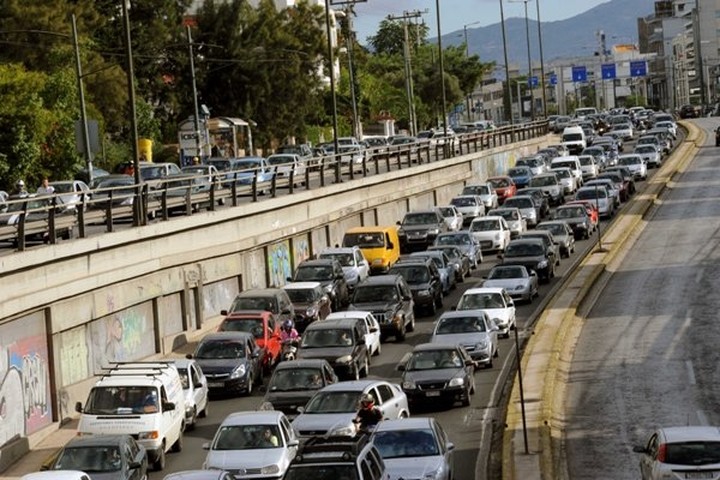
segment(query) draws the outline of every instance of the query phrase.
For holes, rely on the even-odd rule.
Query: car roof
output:
[[[277,364],[275,368],[275,371],[279,370],[309,368],[320,368],[326,364],[330,366],[326,360],[322,359],[297,359],[290,361],[282,361]]]
[[[409,418],[395,419],[390,419],[379,422],[375,429],[375,432],[381,431],[402,430],[425,428],[430,428],[435,421],[432,417],[407,417]]]
[[[333,384],[328,385],[324,387],[320,390],[325,392],[330,391],[363,391],[374,386],[378,384],[384,384],[389,382],[382,380],[375,380],[372,379],[368,380],[355,380],[338,382]]]
[[[465,291],[463,295],[473,294],[490,293],[501,293],[505,289],[501,287],[478,287],[476,288],[471,288]]]
[[[172,473],[165,476],[163,480],[212,480],[220,478],[228,472],[221,470],[209,469],[207,470],[188,470]]]
[[[424,344],[419,344],[415,346],[412,350],[412,352],[426,351],[443,350],[449,350],[456,349],[457,345],[453,344],[437,343],[422,343]]]
[[[210,333],[204,336],[200,341],[203,342],[210,340],[241,340],[254,339],[254,337],[251,333],[245,332],[239,332],[233,331],[231,332],[216,332]]]
[[[338,260],[329,258],[319,258],[315,259],[310,259],[302,261],[298,264],[297,268],[304,266],[329,266],[333,265]]]
[[[306,332],[310,330],[320,330],[338,328],[350,328],[354,327],[357,323],[358,317],[353,318],[347,317],[349,318],[340,318],[330,319],[326,318],[325,320],[311,323],[306,329]]]
[[[230,312],[226,315],[224,319],[238,319],[249,318],[264,317],[268,317],[272,316],[272,312],[264,310],[241,310],[234,312]]]
[[[320,253],[320,255],[325,254],[348,253],[350,253],[361,249],[357,246],[354,246],[350,247],[330,247],[323,249]]]
[[[73,470],[51,470],[47,471],[43,471],[30,473],[22,476],[20,480],[67,480],[90,479],[89,475],[81,471]]]
[[[482,310],[449,310],[451,311],[446,311],[442,313],[438,320],[439,321],[443,319],[452,318],[464,318],[470,316],[474,316],[481,317],[486,315]]]
[[[369,311],[355,310],[350,311],[346,311],[332,312],[326,317],[324,321],[340,319],[364,319],[368,316],[373,314]]]
[[[510,244],[539,244],[544,246],[544,242],[542,239],[538,238],[525,237],[523,238],[518,238],[511,240]]]
[[[371,285],[393,285],[401,279],[401,275],[391,274],[385,274],[383,275],[371,276],[362,281],[358,286]]]
[[[77,437],[73,437],[64,447],[69,448],[99,446],[108,446],[119,445],[127,441],[130,435],[101,435],[92,435]]]
[[[311,282],[293,282],[285,284],[282,289],[288,290],[288,289],[292,290],[299,289],[311,289],[323,286],[320,282]]]
[[[668,443],[675,443],[693,441],[720,441],[720,428],[712,426],[679,426],[675,427],[665,427],[658,430],[662,433]]]
[[[261,425],[278,422],[280,418],[285,415],[281,411],[271,410],[257,410],[253,411],[240,411],[231,413],[225,417],[221,423],[221,425]]]
[[[242,298],[249,297],[272,297],[283,291],[279,288],[265,288],[261,289],[255,289],[245,290],[237,294],[237,296]]]

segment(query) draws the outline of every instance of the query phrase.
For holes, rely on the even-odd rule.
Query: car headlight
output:
[[[244,376],[246,372],[246,366],[243,364],[239,366],[231,373],[230,378],[239,378]]]
[[[354,436],[356,432],[354,425],[346,425],[348,426],[336,427],[329,432],[333,437]]]
[[[276,474],[280,473],[280,469],[278,465],[268,465],[270,466],[265,466],[261,468],[261,474],[264,475],[269,475]]]
[[[429,480],[438,479],[442,477],[442,467],[438,467],[437,469],[430,471],[428,471],[424,472],[423,477],[424,480]]]
[[[501,240],[501,236],[502,237],[500,233],[496,233],[495,236],[495,240]]]
[[[548,264],[547,260],[543,260],[539,262],[538,261],[537,267],[538,269],[542,269],[547,268]]]
[[[432,228],[434,229],[429,229],[427,233],[429,234],[427,235],[438,235],[440,232],[439,228]]]
[[[305,315],[308,317],[313,317],[317,315],[318,311],[317,307],[315,306],[311,306],[306,309]]]
[[[452,379],[451,379],[448,385],[449,387],[453,387],[460,386],[464,385],[464,379],[460,377],[456,377]]]
[[[488,344],[487,340],[482,340],[477,343],[477,349],[481,350],[485,350],[488,346]]]
[[[405,390],[413,390],[417,388],[415,382],[411,380],[406,380],[402,382],[402,388]]]
[[[347,364],[351,362],[352,362],[352,356],[350,355],[343,355],[345,356],[338,357],[335,361],[336,364]]]
[[[333,284],[329,284],[325,286],[324,289],[327,293],[332,293],[333,289],[334,289],[334,285]]]
[[[426,290],[422,290],[418,291],[418,296],[422,296],[423,297],[432,295],[431,294],[431,292],[429,290],[425,289]]]
[[[372,265],[377,266],[379,266],[384,265],[385,261],[383,258],[377,258],[372,261]]]
[[[405,236],[405,233],[403,229],[401,228],[399,228],[397,232],[398,236]]]

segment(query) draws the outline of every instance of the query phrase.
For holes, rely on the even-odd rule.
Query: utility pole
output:
[[[404,11],[402,15],[388,15],[387,19],[391,21],[402,20],[404,29],[404,58],[406,82],[406,92],[408,104],[409,129],[411,137],[417,135],[417,123],[414,96],[414,89],[412,75],[412,71],[411,52],[409,34],[409,24],[410,20],[419,18],[424,14],[428,13],[427,9],[421,11],[417,10],[409,11]]]
[[[82,80],[82,74],[81,61],[78,37],[76,18],[75,14],[72,14],[72,30],[75,55],[75,63],[78,86],[78,90],[80,106],[81,126],[83,145],[88,172],[88,180],[91,185],[93,181],[93,158],[90,144],[88,122],[86,111],[86,105]]]
[[[194,60],[193,44],[190,25],[186,25],[186,35],[187,39],[192,83],[192,89],[194,112],[195,144],[196,142],[196,156],[201,160],[201,146],[202,148],[200,137],[201,134],[198,101]]]

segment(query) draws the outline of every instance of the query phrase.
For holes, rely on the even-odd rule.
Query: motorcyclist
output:
[[[291,344],[296,343],[299,339],[299,334],[294,327],[294,323],[292,319],[288,319],[283,322],[281,327],[280,338],[282,344],[291,343]]]
[[[360,407],[353,421],[358,425],[358,433],[368,433],[373,430],[376,426],[383,418],[383,414],[379,407],[375,406],[374,399],[371,394],[364,394],[361,398],[360,403]]]

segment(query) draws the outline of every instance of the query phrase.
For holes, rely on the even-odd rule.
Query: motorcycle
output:
[[[295,360],[298,348],[299,342],[299,338],[297,339],[283,342],[281,352],[281,361],[290,361]]]

